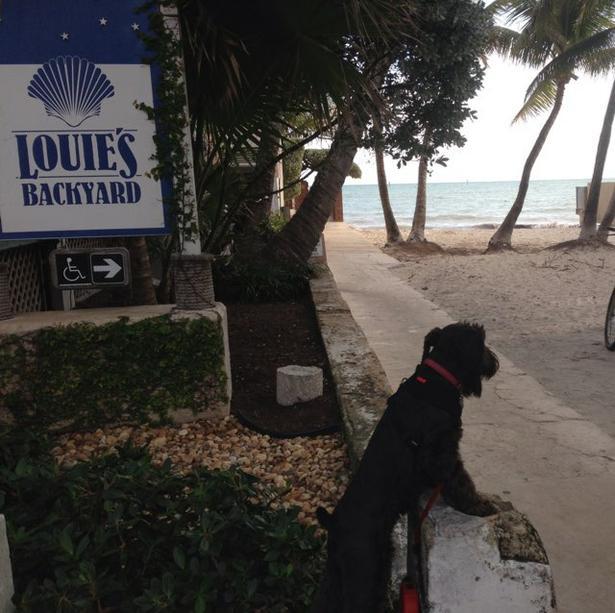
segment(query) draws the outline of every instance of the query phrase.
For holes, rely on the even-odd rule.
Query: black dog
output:
[[[435,328],[425,338],[422,362],[413,376],[402,383],[396,393],[389,398],[387,408],[375,430],[354,476],[332,515],[321,508],[316,512],[320,522],[328,531],[327,564],[318,594],[312,608],[312,613],[378,613],[383,605],[390,573],[392,530],[400,515],[416,508],[419,496],[440,483],[445,501],[464,513],[483,516],[498,512],[494,504],[479,494],[460,457],[459,444],[462,434],[461,416],[464,396],[481,396],[483,378],[490,378],[498,371],[498,358],[485,344],[485,334],[483,326],[458,322],[441,329]]]

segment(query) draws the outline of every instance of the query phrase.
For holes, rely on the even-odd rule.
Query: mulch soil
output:
[[[279,437],[287,437],[327,433],[339,430],[341,422],[335,391],[310,296],[290,302],[258,303],[227,303],[233,389],[232,411],[240,421],[260,432]],[[304,366],[320,366],[324,373],[324,394],[317,399],[287,407],[278,405],[276,401],[276,368],[293,364]]]

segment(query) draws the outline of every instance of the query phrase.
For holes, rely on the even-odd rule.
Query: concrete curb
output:
[[[380,362],[371,349],[365,336],[353,317],[348,306],[339,293],[334,279],[329,269],[320,269],[318,277],[310,281],[311,290],[321,334],[335,383],[336,393],[343,419],[347,443],[353,464],[357,463],[364,451],[374,428],[386,407],[386,402],[392,391]]]
[[[385,409],[388,397],[393,393],[382,366],[337,288],[336,282],[328,268],[322,268],[310,284],[318,322],[335,384],[337,398],[342,415],[346,441],[353,466],[357,465],[368,443],[372,432]],[[394,551],[391,576],[391,598],[397,597],[399,585],[406,573],[407,541],[407,518],[402,518],[395,527],[392,537]]]

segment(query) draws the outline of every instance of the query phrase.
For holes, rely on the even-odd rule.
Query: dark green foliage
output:
[[[165,420],[172,409],[204,410],[212,402],[225,398],[225,376],[223,368],[223,341],[219,325],[205,318],[172,320],[167,316],[130,323],[125,319],[104,325],[81,324],[43,329],[31,335],[4,337],[0,342],[0,409],[6,409],[18,424],[34,427],[90,428],[111,422]]]
[[[385,107],[381,114],[387,152],[403,164],[422,155],[433,161],[441,147],[465,145],[465,139],[461,133],[463,122],[476,116],[469,103],[481,87],[485,69],[484,54],[491,25],[490,16],[483,3],[472,0],[422,0],[417,4],[418,26],[420,30],[418,40],[399,49],[392,67],[385,81],[383,94]],[[441,163],[447,160],[440,158]]]
[[[305,168],[318,172],[325,160],[329,152],[329,149],[305,149],[304,164]],[[354,179],[358,179],[362,177],[362,171],[359,165],[353,162],[349,171],[348,176]]]
[[[244,613],[259,610],[275,613],[307,610],[320,569],[322,544],[312,529],[297,523],[297,510],[275,511],[261,501],[273,495],[258,487],[255,479],[238,470],[215,472],[199,469],[183,477],[173,472],[169,462],[154,468],[145,451],[128,446],[112,455],[62,471],[57,468],[39,440],[0,432],[0,512],[6,516],[15,577],[17,610],[36,613],[65,612],[214,612]]]
[[[147,0],[140,10],[148,15],[150,33],[140,35],[149,55],[146,61],[157,64],[160,68],[160,79],[156,90],[157,98],[156,107],[151,107],[140,101],[135,102],[136,107],[147,115],[148,119],[156,121],[157,129],[154,139],[156,152],[152,159],[156,164],[150,173],[155,180],[168,180],[173,186],[172,192],[165,195],[165,204],[172,223],[173,237],[169,242],[169,247],[174,247],[180,238],[179,231],[183,240],[192,240],[198,235],[199,229],[196,224],[193,211],[195,196],[192,189],[192,166],[186,155],[186,133],[189,128],[189,119],[185,114],[186,99],[182,58],[182,44],[175,34],[165,23],[164,18],[158,9],[157,3]],[[168,6],[170,2],[162,1],[162,5]]]
[[[270,214],[267,219],[266,223],[271,232],[276,233],[280,232],[286,224],[287,222],[286,218],[280,213]]]
[[[300,180],[305,149],[302,147],[287,155],[283,159],[283,173],[285,185],[289,185],[289,187],[284,190],[284,198],[287,200],[294,198],[301,193],[301,185]]]
[[[310,272],[308,266],[291,263],[275,262],[268,263],[258,259],[253,261],[249,261],[233,258],[227,261],[220,259],[215,261],[213,269],[216,294],[220,299],[232,301],[251,302],[263,302],[291,300],[306,295],[309,289],[309,282]]]

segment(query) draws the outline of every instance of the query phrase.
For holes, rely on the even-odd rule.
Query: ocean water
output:
[[[427,183],[427,215],[426,224],[427,228],[469,227],[487,224],[498,224],[502,222],[516,196],[518,181],[505,182]],[[580,222],[576,213],[576,187],[587,185],[588,179],[567,180],[532,181],[518,223],[530,225],[575,225]],[[343,189],[344,207],[344,220],[351,225],[361,228],[384,228],[384,222],[377,185],[345,185]],[[390,184],[388,190],[398,224],[403,227],[411,225],[416,195],[416,184]]]

